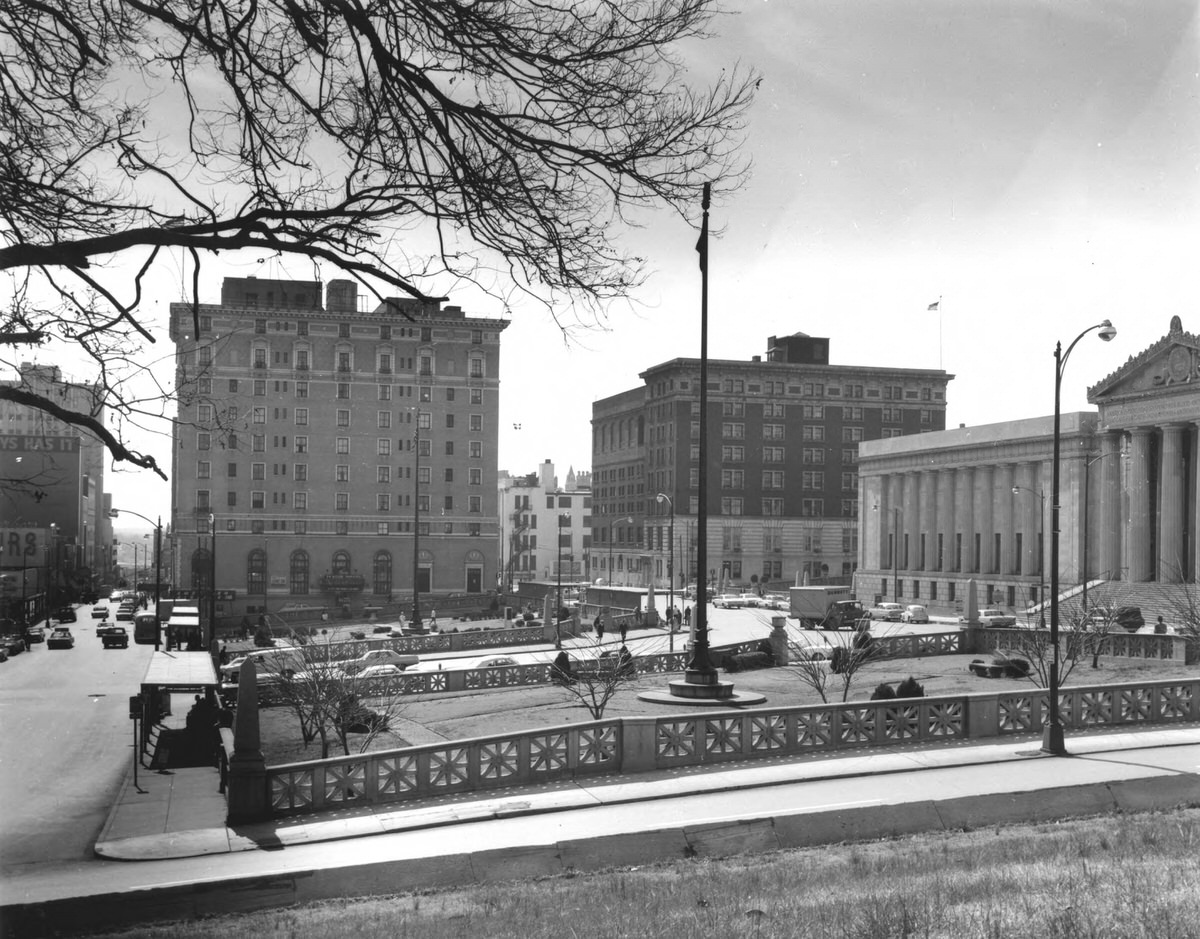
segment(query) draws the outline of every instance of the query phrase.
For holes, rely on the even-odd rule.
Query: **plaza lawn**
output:
[[[458,939],[469,936],[499,939],[642,939],[647,936],[746,937],[753,939],[917,939],[1007,939],[1013,937],[1073,939],[1199,939],[1200,928],[1200,808],[1156,814],[1117,816],[833,846],[713,860],[682,860],[645,867],[361,900],[350,899],[276,911],[129,930],[106,935],[152,939],[212,939],[249,934],[261,939],[399,939]]]

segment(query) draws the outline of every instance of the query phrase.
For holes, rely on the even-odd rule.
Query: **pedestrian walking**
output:
[[[684,610],[683,618],[683,622],[685,626],[690,626],[691,620],[691,607],[687,606]]]
[[[437,626],[437,617],[436,610],[431,610],[430,619],[430,630],[436,630]]]
[[[626,618],[622,618],[619,627],[619,633],[622,644],[624,644],[626,640],[628,628],[628,621]]]
[[[602,618],[600,613],[598,613],[593,622],[593,627],[598,636],[602,634]]]
[[[604,621],[601,615],[598,615],[596,621],[596,627],[597,641],[598,643],[603,640],[604,628]]]

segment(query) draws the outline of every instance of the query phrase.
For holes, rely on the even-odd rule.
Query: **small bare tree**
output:
[[[830,694],[836,694],[840,687],[840,700],[844,702],[848,700],[853,685],[865,665],[880,658],[880,651],[876,640],[887,634],[884,630],[878,638],[871,634],[871,621],[863,621],[852,631],[827,632],[822,630],[804,631],[793,628],[788,637],[789,663],[786,667],[804,684],[813,689],[824,703],[828,703]],[[810,632],[815,634],[820,643],[809,637]]]
[[[331,659],[324,647],[310,645],[305,648],[307,667],[301,671],[284,670],[277,675],[275,694],[298,718],[304,746],[319,740],[322,758],[327,758],[334,745],[338,745],[344,755],[350,755],[350,734],[359,736],[357,752],[365,752],[377,737],[394,733],[394,720],[404,711],[403,676],[365,678],[358,674],[349,674],[343,667],[344,663]]]
[[[594,658],[572,661],[563,651],[556,659],[552,669],[553,679],[566,690],[568,697],[578,701],[585,706],[593,719],[601,719],[606,708],[616,694],[623,688],[633,684],[638,680],[639,675],[634,658],[622,647],[621,651],[604,653]]]

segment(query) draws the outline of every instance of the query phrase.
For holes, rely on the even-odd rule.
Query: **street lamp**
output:
[[[608,541],[608,581],[610,589],[610,601],[611,599],[611,589],[614,585],[613,580],[612,552],[613,550],[613,526],[618,523],[627,523],[632,524],[634,519],[631,515],[621,518],[610,521]]]
[[[666,503],[670,512],[669,533],[669,554],[667,571],[669,584],[668,626],[669,638],[669,651],[673,653],[673,640],[675,628],[674,619],[674,590],[673,567],[674,545],[674,514],[673,501],[665,493],[657,493],[656,500],[659,504]]]
[[[159,614],[161,583],[161,538],[162,532],[161,515],[156,523],[139,513],[128,510],[114,509],[110,510],[109,517],[116,518],[121,512],[138,517],[155,526],[155,610],[156,624]],[[155,628],[155,651],[159,651],[160,645],[160,623]]]
[[[1039,628],[1045,628],[1045,605],[1046,601],[1044,585],[1044,530],[1045,508],[1045,493],[1042,489],[1035,490],[1022,486],[1014,485],[1011,492],[1016,496],[1021,490],[1038,495],[1041,501],[1041,513],[1039,517],[1039,602],[1040,606],[1039,617]]]
[[[1103,341],[1110,341],[1117,333],[1109,320],[1105,319],[1100,323],[1087,328],[1077,336],[1063,353],[1061,342],[1056,343],[1055,354],[1054,418],[1053,425],[1053,460],[1051,502],[1051,610],[1050,639],[1052,647],[1052,667],[1050,675],[1050,722],[1044,729],[1042,751],[1054,755],[1066,755],[1059,703],[1059,637],[1058,604],[1059,576],[1058,568],[1059,556],[1060,418],[1062,377],[1067,360],[1074,347],[1087,333],[1096,330]]]
[[[51,522],[49,526],[49,539],[46,546],[46,582],[44,602],[46,607],[45,614],[47,630],[51,625],[51,618],[53,611],[52,595],[54,574],[58,563],[57,538],[59,533],[57,523]],[[53,556],[53,567],[51,560]]]
[[[216,575],[217,566],[216,561],[216,538],[217,526],[215,514],[210,513],[209,518],[211,529],[210,575],[210,611],[208,621],[208,635],[201,634],[201,651],[209,649],[215,634],[216,604],[217,600]]]

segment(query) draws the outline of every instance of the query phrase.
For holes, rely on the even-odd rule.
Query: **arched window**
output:
[[[309,582],[310,560],[306,551],[296,550],[291,553],[289,569],[290,593],[296,595],[307,595],[309,591]]]
[[[380,550],[375,554],[373,566],[373,594],[379,596],[390,596],[392,589],[392,559],[389,552]]]
[[[252,595],[265,595],[266,589],[267,556],[265,551],[261,549],[253,549],[247,557],[247,594]]]
[[[332,560],[332,573],[337,574],[347,574],[351,573],[351,558],[348,551],[340,550],[334,553]]]

